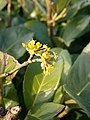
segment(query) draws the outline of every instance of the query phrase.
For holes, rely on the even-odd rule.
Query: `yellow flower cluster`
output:
[[[43,69],[43,73],[46,74],[50,72],[53,68],[54,64],[55,66],[56,54],[54,53],[50,53],[49,51],[45,51],[47,52],[42,53],[41,60],[41,68]]]
[[[51,52],[49,47],[46,47],[48,46],[44,44],[43,46],[40,42],[36,42],[35,40],[30,40],[32,41],[29,41],[27,45],[24,43],[22,43],[22,46],[26,48],[26,49],[30,55],[30,56],[34,57],[32,56],[37,56],[38,57],[37,61],[41,62],[41,67],[43,71],[44,74],[46,74],[50,72],[53,68],[53,67],[55,64],[56,58],[56,54],[53,52]]]

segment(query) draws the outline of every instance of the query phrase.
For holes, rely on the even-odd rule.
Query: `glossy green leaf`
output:
[[[62,57],[64,62],[64,68],[62,74],[61,83],[60,81],[60,86],[57,90],[54,96],[54,97],[53,101],[57,103],[63,103],[64,98],[63,97],[63,92],[62,83],[63,85],[66,81],[65,82],[66,78],[67,74],[68,75],[69,70],[71,67],[72,63],[70,55],[67,50],[66,50],[59,48],[55,48],[51,49],[56,53],[57,53],[57,55]]]
[[[60,54],[58,55],[62,56],[62,57],[64,60],[64,72],[63,70],[65,76],[66,75],[67,75],[69,71],[69,70],[71,67],[72,63],[70,55],[68,51],[66,50],[62,50]]]
[[[74,63],[68,75],[67,79],[67,83],[64,87],[67,93],[74,99],[75,99],[80,106],[80,107],[84,109],[88,116],[90,117],[90,94],[89,96],[90,92],[90,42],[84,49],[80,56],[77,59]]]
[[[57,53],[57,55],[61,56],[63,58],[64,62],[64,68],[62,76],[61,83],[64,84],[66,77],[68,74],[70,67],[71,69],[72,62],[71,57],[68,51],[60,48],[53,48],[55,49],[51,49],[56,53]]]
[[[53,71],[49,74],[47,75],[43,75],[42,72],[41,68],[39,63],[30,64],[26,71],[24,79],[23,87],[24,91],[23,91],[25,103],[28,109],[30,109],[30,107],[35,105],[35,104],[44,102],[49,100],[53,95],[59,84],[62,73],[63,67],[63,60],[61,57],[60,60],[58,60]]]
[[[16,67],[20,65],[16,59],[15,61],[15,58],[11,56],[6,53],[4,53],[0,51],[0,75],[4,73],[8,73],[9,72],[16,68]],[[4,79],[6,79],[8,81],[13,79],[18,71],[15,72]]]
[[[7,2],[7,0],[0,0],[0,10],[1,10],[6,6]]]
[[[44,104],[40,104],[33,107],[28,113],[25,119],[26,120],[34,120],[33,118],[31,119],[31,116],[37,118],[35,120],[44,120],[48,120],[52,118],[64,109],[64,105],[53,103],[42,103]]]
[[[65,41],[67,46],[68,45],[69,46],[72,41],[79,36],[80,36],[81,33],[85,34],[83,33],[88,32],[86,30],[89,24],[90,18],[90,16],[79,16],[77,17],[70,22],[69,23],[66,27],[66,28],[63,34],[63,38]]]
[[[1,50],[8,53],[9,54],[15,57],[15,58],[19,58],[20,57],[24,54],[26,50],[22,47],[22,42],[29,42],[27,41],[32,40],[33,34],[28,28],[17,26],[18,27],[13,27],[5,29],[1,29],[0,32],[0,50]]]
[[[49,38],[48,39],[48,34],[47,27],[45,26],[46,25],[41,22],[37,20],[32,20],[27,22],[26,21],[25,26],[27,26],[30,30],[31,31],[35,34],[34,35],[35,39],[40,41],[40,42],[50,45],[48,46],[52,46],[52,44]]]

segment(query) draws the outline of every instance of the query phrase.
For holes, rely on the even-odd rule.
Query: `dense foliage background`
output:
[[[47,45],[52,48],[52,51],[56,52],[57,56],[61,58],[58,60],[54,69],[49,75],[44,76],[40,67],[40,63],[35,63],[23,68],[18,71],[17,75],[14,73],[3,79],[3,91],[4,103],[6,107],[15,105],[19,104],[22,109],[19,115],[18,119],[23,120],[60,120],[58,119],[65,120],[90,120],[90,42],[90,0],[30,0],[0,0],[0,52],[0,69],[0,74],[9,72],[22,63],[27,60],[28,56],[29,56],[25,49],[22,46],[22,42],[26,43],[30,40],[35,39],[40,42]],[[8,55],[4,54],[8,52]]]

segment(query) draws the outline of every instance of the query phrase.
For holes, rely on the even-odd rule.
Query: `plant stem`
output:
[[[21,68],[26,66],[32,61],[25,61],[25,62],[19,65],[19,66],[7,73],[4,73],[0,75],[0,78],[6,77],[12,74]]]
[[[7,8],[8,14],[8,26],[12,25],[11,24],[11,0],[8,0],[8,4]]]
[[[52,18],[53,19],[49,22],[52,23],[64,17],[66,14],[68,10],[68,8],[64,8],[62,12],[58,15]]]
[[[35,59],[31,60],[32,57],[29,57],[29,59],[23,63],[18,66],[14,69],[7,73],[4,73],[0,75],[0,78],[3,78],[8,76],[21,69],[21,68],[26,66],[31,63],[36,62],[40,62],[40,60],[39,59]]]
[[[52,10],[50,6],[51,0],[46,0],[46,4],[47,12],[47,19],[48,31],[48,35],[52,40],[53,32],[53,24],[49,22],[52,20]]]

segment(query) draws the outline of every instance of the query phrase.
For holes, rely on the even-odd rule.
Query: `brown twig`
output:
[[[8,24],[10,27],[11,23],[11,0],[8,0],[7,10],[8,12]]]
[[[53,24],[49,22],[52,20],[52,10],[50,6],[51,2],[51,0],[46,0],[46,4],[47,12],[47,19],[48,31],[48,35],[52,40],[53,32]]]
[[[4,73],[0,75],[0,78],[3,78],[8,76],[12,74],[21,68],[26,66],[30,63],[27,61],[21,64],[17,67],[11,71],[7,73]]]
[[[31,63],[36,62],[40,62],[40,60],[39,59],[35,59],[31,60],[32,58],[33,57],[29,57],[29,59],[15,68],[9,72],[7,73],[0,74],[0,78],[4,78],[14,73],[24,67]]]

